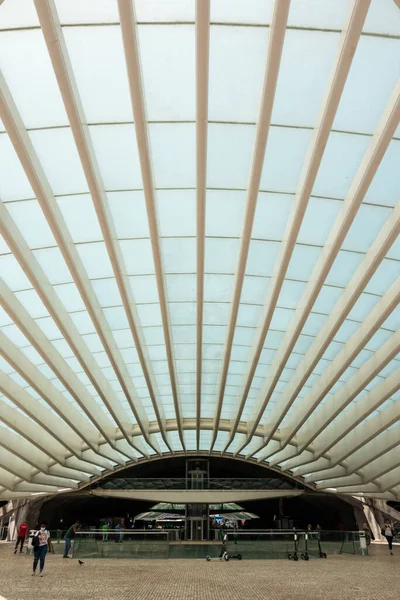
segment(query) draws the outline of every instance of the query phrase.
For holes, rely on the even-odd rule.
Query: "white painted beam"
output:
[[[315,127],[313,137],[303,167],[298,186],[271,281],[269,285],[267,299],[263,310],[264,315],[260,333],[255,342],[237,417],[235,425],[240,419],[260,357],[292,255],[312,190],[317,176],[325,149],[348,75],[371,0],[352,0],[350,7],[350,11],[339,42],[337,58],[327,86],[327,89]],[[245,442],[236,453],[240,453],[248,443],[261,419],[280,376],[280,372],[273,375],[266,394],[259,397],[249,423],[249,429]]]
[[[223,354],[223,363],[219,379],[217,403],[215,410],[213,436],[210,450],[212,450],[217,437],[230,361],[232,347],[238,315],[243,284],[259,190],[271,120],[276,88],[278,79],[288,16],[290,4],[290,0],[275,0],[274,9],[269,35],[269,43],[267,53],[261,102],[258,118],[252,162],[248,186],[244,222],[240,242],[239,256],[236,271],[233,296],[230,308],[230,314]],[[234,425],[227,448],[234,437],[240,419],[238,415]],[[240,415],[242,410],[238,409]]]
[[[34,492],[57,492],[57,487],[55,486],[36,483],[25,482],[21,480],[21,478],[14,475],[5,470],[4,468],[0,467],[0,486],[5,486],[9,491]]]
[[[376,416],[371,418],[366,422],[357,427],[335,446],[332,449],[329,453],[330,460],[333,466],[341,462],[351,455],[357,450],[363,446],[400,420],[400,404],[398,402],[380,411]]]
[[[394,488],[400,485],[400,466],[395,467],[390,473],[383,475],[376,480],[376,482],[379,486],[382,492],[390,491]],[[399,450],[398,454],[400,453]]]
[[[84,446],[82,439],[75,431],[68,426],[62,415],[52,412],[40,404],[35,398],[8,376],[4,372],[0,372],[0,388],[1,392],[31,419],[36,423],[40,432],[42,428],[60,444],[66,448],[73,454],[79,458]],[[0,344],[2,340],[2,336],[0,334]]]
[[[210,0],[196,0],[196,242],[197,246],[196,263],[196,391],[196,446],[199,451],[200,437],[201,399],[202,395],[203,325],[204,279],[205,251],[206,188],[207,170],[208,105],[209,61],[210,13]]]
[[[14,476],[26,482],[37,483],[45,485],[52,485],[60,487],[65,487],[78,488],[78,481],[63,476],[59,476],[49,473],[44,473],[37,469],[33,468],[23,460],[7,450],[3,448],[0,448],[0,463],[3,469]]]
[[[50,0],[35,0],[36,9],[49,54],[58,83],[82,165],[94,205],[128,321],[130,325],[135,344],[146,380],[150,377],[144,357],[142,345],[136,323],[138,319],[134,311],[135,304],[128,280],[127,274],[100,173],[90,136],[82,104],[79,95],[54,1]],[[135,418],[142,430],[142,434],[146,437],[148,425],[143,407],[119,350],[114,340],[80,260],[77,250],[69,247],[67,230],[61,231],[60,223],[62,218],[59,213],[58,228],[53,233],[68,265],[109,358],[127,400]],[[102,388],[93,381],[94,386],[98,388],[98,392],[128,442],[132,444],[131,436],[124,424],[124,410],[115,394],[104,393],[104,380]],[[156,416],[160,423],[160,429],[164,431],[160,410],[153,393],[150,392]]]
[[[368,384],[398,353],[400,349],[400,331],[396,332],[371,358],[367,363],[360,368],[350,380],[341,387],[338,391],[318,413],[314,419],[310,420],[313,413],[355,358],[398,305],[400,300],[400,276],[368,315],[354,334],[346,343],[342,349],[307,395],[301,400],[301,404],[290,418],[289,423],[280,430],[283,438],[283,446],[292,439],[299,430],[301,430],[295,441],[298,448],[297,453],[307,448],[312,441],[320,435],[325,442],[325,429]],[[390,384],[382,395],[382,402],[399,388]],[[271,417],[272,427],[272,432],[276,431],[276,422],[274,413]],[[271,464],[275,464],[280,461],[281,451]],[[268,438],[254,453],[260,451],[268,442]],[[339,438],[341,431],[336,427],[334,431]],[[361,404],[356,410],[362,411]],[[371,405],[377,400],[372,398]],[[300,428],[306,423],[304,430]],[[285,458],[291,458],[294,454]],[[305,422],[310,419],[309,423]]]
[[[303,386],[370,280],[400,233],[400,201],[386,222],[351,280],[309,349],[301,364],[286,387],[284,395],[284,401],[272,412],[270,420],[273,425],[270,429],[270,435],[276,430],[292,405]],[[300,334],[305,322],[321,288],[360,205],[365,192],[365,185],[361,189],[357,187],[352,194],[349,192],[342,209],[337,218],[308,284],[297,308],[286,335],[270,369],[271,377],[275,382],[277,373],[281,373]],[[299,424],[300,409],[290,418],[290,424]],[[267,393],[263,387],[262,396]],[[385,140],[389,139],[385,133]],[[374,169],[377,168],[375,160]],[[370,172],[368,179],[372,176]]]
[[[132,0],[118,0],[118,5],[125,56],[136,136],[143,183],[150,234],[157,284],[167,358],[170,376],[171,387],[180,441],[184,450],[185,449],[179,393],[176,374],[166,286],[159,232],[153,176],[150,154],[150,148],[143,87],[137,31],[135,8]]]
[[[98,375],[99,379],[105,378],[82,339],[72,320],[48,280],[35,257],[23,238],[3,203],[0,200],[0,231],[43,303],[78,359],[84,364],[91,376]],[[60,377],[65,386],[102,436],[112,445],[116,429],[113,424],[99,408],[94,399],[90,396],[83,401],[73,385],[64,383],[70,380],[60,371]],[[66,401],[64,404],[69,405]]]
[[[363,322],[319,379],[306,397],[302,399],[301,406],[291,416],[288,424],[284,428],[284,434],[287,440],[291,440],[317,407],[340,377],[388,317],[399,304],[400,300],[400,276],[393,284],[379,302],[371,311]],[[364,366],[343,386],[339,397],[335,395],[322,410],[322,415],[317,418],[316,423],[310,424],[308,429],[317,425],[317,434],[321,433],[324,427],[332,421],[347,405],[350,401],[360,393],[367,383],[373,379],[400,350],[400,330],[386,344],[375,353],[368,363],[368,368]],[[308,439],[315,435],[308,430],[304,442],[301,442],[301,447],[305,447],[308,443]]]
[[[333,446],[377,409],[400,389],[400,367],[380,383],[374,387],[356,403],[352,405],[337,418],[334,418],[345,409],[360,392],[351,385],[352,379],[339,390],[333,397],[331,402],[322,407],[304,432],[304,436],[298,437],[299,449],[304,449],[315,439],[313,449],[319,456],[326,453]],[[370,374],[374,372],[374,367],[380,371],[380,359],[386,364],[388,348],[393,349],[392,358],[400,351],[400,331],[383,345],[359,370],[357,374],[361,389],[365,388],[365,380],[370,379]],[[334,414],[331,409],[335,410]]]
[[[10,340],[1,330],[0,333],[0,353],[7,361],[35,390],[48,404],[71,428],[75,433],[94,450],[97,451],[100,438],[97,430],[88,423],[79,412],[47,378],[42,373]]]

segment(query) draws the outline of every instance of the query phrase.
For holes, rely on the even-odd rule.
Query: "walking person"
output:
[[[33,534],[32,539],[32,544],[34,552],[33,569],[32,575],[35,576],[37,565],[40,560],[40,576],[44,576],[43,572],[45,561],[46,556],[48,551],[48,544],[50,537],[50,532],[47,530],[45,522],[41,522],[40,529]]]
[[[71,547],[72,541],[72,539],[74,539],[76,531],[80,530],[80,523],[81,522],[77,521],[72,525],[70,526],[65,535],[65,544],[64,549],[63,558],[69,558],[68,554]]]
[[[16,554],[18,549],[19,544],[20,546],[20,551],[18,552],[22,553],[23,551],[23,547],[27,532],[28,532],[28,525],[25,519],[20,525],[18,529],[17,536],[17,541],[15,547],[14,554]]]
[[[227,533],[223,530],[221,530],[221,535],[222,545],[219,557],[220,559],[221,560],[222,560],[227,552],[227,547],[228,537]]]
[[[394,534],[394,529],[393,525],[389,519],[385,519],[384,525],[381,531],[384,536],[387,540],[391,556],[392,555],[393,555],[392,547]]]

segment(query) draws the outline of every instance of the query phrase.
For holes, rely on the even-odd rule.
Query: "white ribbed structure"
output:
[[[72,489],[124,465],[177,453],[234,456],[276,468],[322,490],[387,499],[400,499],[400,8],[391,0],[31,0],[0,1],[0,365],[0,500]]]

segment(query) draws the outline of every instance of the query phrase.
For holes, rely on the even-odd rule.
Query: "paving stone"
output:
[[[400,546],[395,547],[393,557],[384,546],[373,547],[369,557],[344,555],[298,562],[283,560],[249,560],[222,562],[215,560],[208,562],[204,560],[162,560],[88,559],[81,567],[76,559],[65,560],[59,555],[48,555],[45,567],[46,577],[31,576],[32,557],[24,555],[14,555],[11,544],[0,544],[0,594],[8,600],[29,600],[36,598],[43,600],[191,600],[348,600],[397,600],[400,596]]]

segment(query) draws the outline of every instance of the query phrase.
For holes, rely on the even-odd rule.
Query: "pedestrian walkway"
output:
[[[0,582],[0,600],[2,595],[6,600],[30,600],[35,597],[45,600],[60,598],[64,600],[155,600],[160,598],[168,600],[337,600],[342,597],[364,600],[393,600],[400,588],[400,546],[396,546],[393,557],[383,545],[372,545],[370,557],[346,556],[332,556],[327,559],[293,562],[285,560],[227,562],[198,560],[126,560],[100,559],[86,560],[82,566],[74,558],[64,562],[59,555],[49,555],[46,561],[46,578],[31,577],[31,557],[24,555],[14,555],[10,544],[0,544],[1,577]]]

